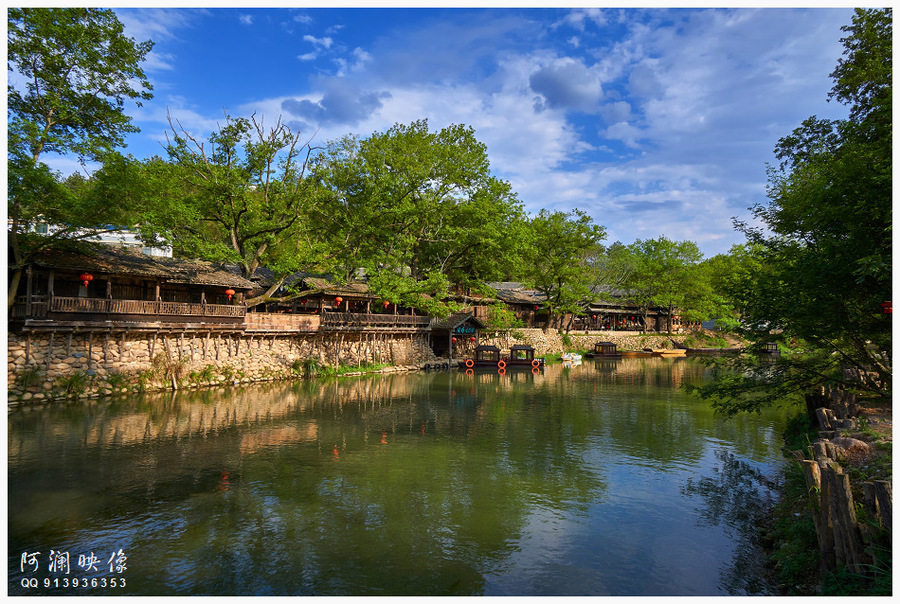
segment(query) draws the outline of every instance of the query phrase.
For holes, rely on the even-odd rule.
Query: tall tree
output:
[[[429,311],[442,315],[450,311],[439,303],[451,283],[471,288],[484,281],[496,279],[511,271],[516,258],[516,242],[524,224],[524,213],[509,184],[492,176],[485,146],[477,140],[471,128],[456,124],[431,133],[426,120],[398,125],[364,139],[348,137],[334,143],[318,165],[317,174],[330,195],[318,221],[326,231],[331,245],[344,250],[341,256],[345,277],[364,267],[377,294],[393,301],[420,307],[430,299]]]
[[[698,318],[690,313],[698,311],[707,292],[704,282],[705,274],[699,267],[703,257],[696,243],[689,241],[676,242],[662,236],[656,239],[638,240],[630,246],[635,262],[635,268],[626,281],[625,286],[632,301],[643,310],[645,330],[647,325],[648,310],[652,307],[661,307],[667,309],[667,330],[671,332],[671,318],[676,308],[688,314],[688,318]]]
[[[251,306],[271,300],[291,296],[275,296],[286,277],[292,273],[317,267],[329,257],[309,219],[317,200],[315,181],[306,177],[312,147],[279,120],[267,128],[263,119],[252,116],[248,118],[226,118],[226,124],[203,142],[179,124],[171,124],[173,132],[167,146],[168,162],[154,157],[140,165],[143,193],[148,205],[141,226],[142,234],[148,242],[166,241],[180,254],[239,265],[244,278],[251,279],[262,265],[273,271],[275,278],[267,292],[246,303]]]
[[[543,210],[531,220],[525,252],[526,266],[525,270],[526,282],[546,297],[545,307],[549,315],[545,329],[549,329],[556,314],[576,313],[582,311],[584,303],[591,297],[591,268],[586,259],[596,254],[605,235],[605,228],[594,224],[589,216],[576,209],[569,213]]]
[[[125,101],[139,102],[151,98],[152,89],[140,65],[152,46],[150,41],[138,43],[124,35],[122,25],[111,10],[82,8],[49,9],[43,8],[9,8],[8,13],[8,203],[10,260],[9,305],[13,303],[23,269],[34,253],[63,239],[86,238],[100,230],[107,230],[121,204],[112,208],[92,195],[77,195],[60,184],[59,179],[41,160],[43,154],[75,155],[82,160],[101,160],[123,144],[125,134],[138,131],[125,112]],[[45,238],[26,234],[40,223],[50,223],[53,227]]]
[[[759,269],[748,277],[752,287],[744,287],[743,320],[758,341],[775,337],[805,342],[814,353],[808,360],[783,359],[776,389],[771,368],[753,373],[751,368],[719,384],[730,388],[717,404],[728,412],[754,408],[772,402],[772,394],[799,393],[825,380],[843,381],[841,367],[854,367],[874,372],[875,377],[855,386],[887,396],[891,389],[891,319],[882,312],[881,303],[891,300],[892,164],[891,104],[892,94],[892,10],[857,9],[852,24],[844,27],[844,56],[832,74],[835,84],[829,96],[850,105],[849,119],[834,121],[810,118],[778,143],[775,153],[781,164],[769,172],[768,203],[754,206],[751,210],[768,231],[738,224],[752,245]]]

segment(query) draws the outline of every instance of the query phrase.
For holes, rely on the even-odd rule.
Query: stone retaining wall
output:
[[[504,350],[508,350],[514,344],[529,344],[534,347],[538,356],[561,353],[569,351],[592,351],[595,343],[602,342],[612,342],[616,344],[619,350],[640,350],[644,348],[673,348],[668,336],[660,334],[642,334],[638,332],[598,332],[590,334],[569,334],[568,339],[570,343],[566,344],[564,335],[552,330],[545,333],[542,329],[512,329],[508,338],[505,334],[498,337],[485,337],[489,334],[482,334],[481,343],[495,345]]]
[[[386,363],[397,366],[419,366],[435,359],[424,335],[394,334],[247,334],[239,335],[188,332],[167,334],[115,333],[76,333],[8,334],[8,402],[33,401],[81,396],[95,396],[142,390],[147,391],[295,378],[302,374],[302,363],[309,359],[328,366]]]

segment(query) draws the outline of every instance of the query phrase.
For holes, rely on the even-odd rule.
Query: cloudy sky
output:
[[[156,43],[146,68],[154,86],[155,99],[129,111],[142,132],[130,139],[127,151],[139,158],[161,153],[169,113],[191,131],[207,132],[223,122],[224,114],[282,119],[321,143],[352,133],[365,136],[397,124],[427,118],[432,131],[454,123],[470,125],[487,148],[495,175],[511,182],[528,212],[579,208],[608,230],[608,242],[665,237],[696,241],[708,257],[744,240],[733,228],[732,217],[748,218],[748,206],[765,199],[766,165],[774,162],[773,145],[808,116],[845,117],[846,107],[826,100],[832,83],[829,77],[842,51],[840,26],[851,23],[850,8],[740,8],[718,9],[630,8],[510,8],[398,8],[281,9],[169,8],[116,10],[131,36]]]

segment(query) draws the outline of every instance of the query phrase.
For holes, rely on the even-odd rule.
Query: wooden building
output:
[[[484,323],[475,317],[472,312],[461,312],[452,314],[443,320],[435,320],[431,325],[431,348],[436,356],[443,357],[464,356],[467,351],[476,347],[479,343],[481,330],[485,329]]]
[[[104,245],[84,246],[83,251],[48,250],[38,255],[26,269],[9,316],[10,329],[82,327],[89,324],[127,324],[135,328],[158,323],[228,325],[243,324],[246,309],[241,302],[245,294],[253,288],[252,283],[231,271],[209,262],[184,260],[133,253],[121,248]]]

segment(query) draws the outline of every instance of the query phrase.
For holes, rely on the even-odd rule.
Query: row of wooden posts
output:
[[[828,570],[845,567],[855,574],[869,575],[882,559],[890,559],[892,524],[892,487],[889,481],[863,482],[862,521],[859,517],[851,488],[850,477],[835,459],[841,457],[840,436],[841,430],[858,426],[856,415],[858,408],[855,396],[842,390],[822,390],[806,398],[808,406],[816,401],[824,404],[814,410],[823,435],[830,437],[817,440],[812,446],[813,460],[802,460],[807,485],[816,509],[814,519],[823,566]]]

